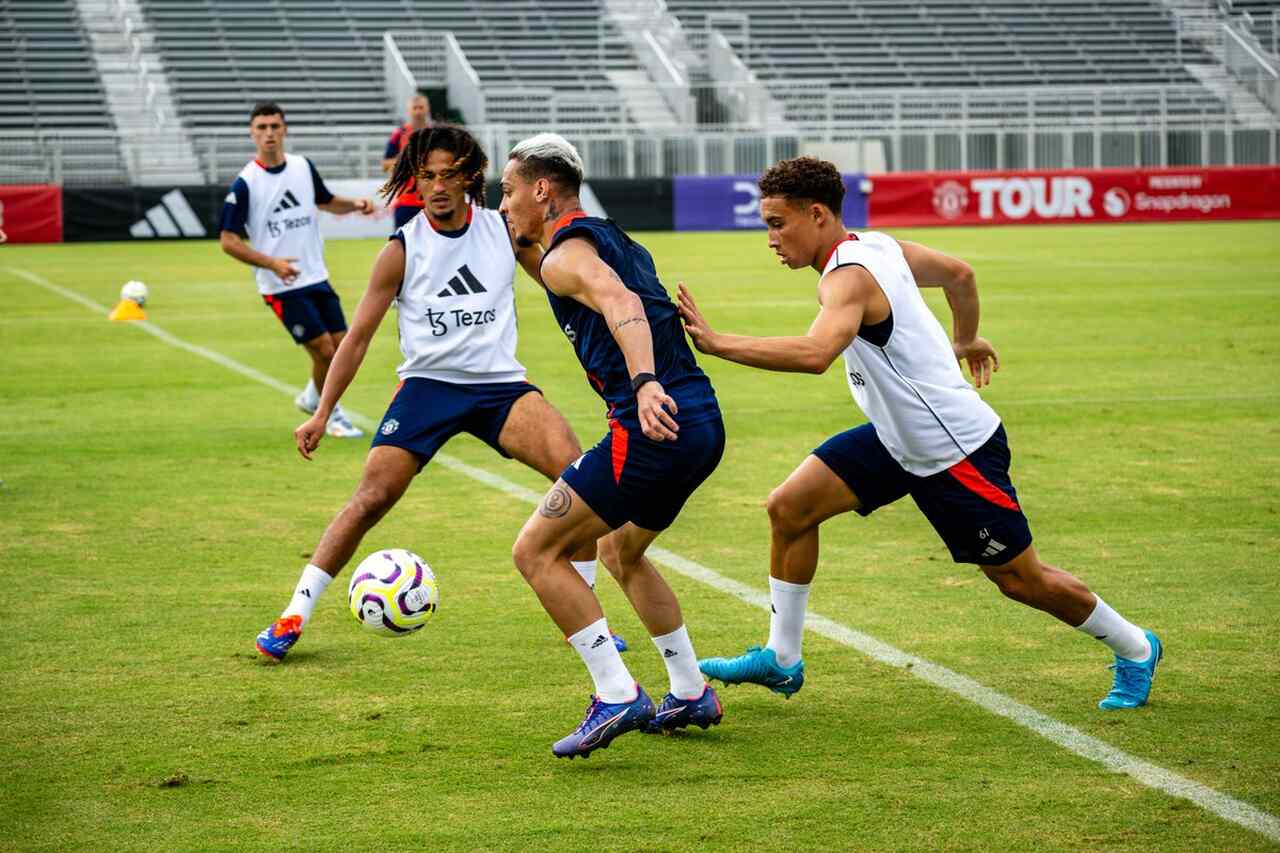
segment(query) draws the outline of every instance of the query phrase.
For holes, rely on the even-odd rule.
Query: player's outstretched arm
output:
[[[975,386],[980,388],[990,382],[991,374],[999,369],[998,355],[991,343],[977,335],[980,312],[979,300],[974,271],[966,262],[913,242],[899,241],[914,278],[920,287],[942,287],[953,317],[953,346],[957,359],[968,363]]]
[[[224,253],[246,264],[270,270],[286,283],[292,282],[300,272],[294,263],[299,259],[294,257],[275,258],[253,249],[239,234],[229,230],[222,230],[220,234],[220,246]]]
[[[601,260],[593,244],[580,238],[570,238],[557,245],[542,264],[542,283],[557,296],[574,299],[603,316],[625,359],[630,377],[654,376],[655,365],[651,332],[641,298],[625,286],[614,270]],[[677,405],[656,379],[649,379],[637,388],[636,393],[639,420],[644,434],[654,441],[675,440],[678,426],[672,415],[679,413]]]
[[[323,437],[328,419],[343,394],[353,380],[367,352],[368,346],[398,291],[404,274],[405,260],[404,246],[397,240],[390,240],[378,255],[372,270],[369,284],[356,309],[349,329],[339,346],[329,366],[317,409],[311,418],[295,430],[295,438],[299,451],[308,460]]]
[[[687,287],[682,282],[678,287],[679,306],[686,331],[701,352],[753,367],[784,372],[823,373],[854,339],[860,327],[868,296],[875,283],[862,267],[846,266],[834,270],[823,277],[819,284],[820,311],[805,336],[757,337],[719,333],[710,328]]]
[[[375,205],[371,200],[363,198],[352,199],[335,195],[328,202],[316,205],[320,209],[336,215],[342,215],[352,212],[358,212],[368,216],[375,211]]]
[[[529,246],[520,246],[513,239],[512,244],[517,260],[528,275],[537,283],[541,284],[541,261],[544,253],[541,245],[535,243]]]

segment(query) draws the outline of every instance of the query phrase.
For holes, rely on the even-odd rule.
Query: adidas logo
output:
[[[991,557],[996,555],[1005,550],[1006,546],[993,539],[989,539],[987,547],[981,556],[987,557]]]
[[[465,264],[458,270],[456,275],[447,282],[448,286],[437,294],[438,297],[446,298],[471,294],[477,294],[487,292],[486,288],[481,284]]]
[[[677,656],[677,652],[671,649],[664,649],[663,654],[664,658],[669,658]]]
[[[590,648],[593,649],[597,648],[609,640],[603,635],[598,635],[596,639],[593,642]]]
[[[280,202],[272,211],[272,213],[278,213],[300,206],[300,203],[290,190],[286,190]]]
[[[308,598],[312,597],[310,592],[309,589],[303,589],[301,592],[302,595]]]
[[[135,238],[148,239],[152,238],[199,237],[207,237],[207,231],[193,209],[180,190],[174,189],[161,197],[160,202],[147,210],[143,219],[136,221],[130,228],[130,235]]]

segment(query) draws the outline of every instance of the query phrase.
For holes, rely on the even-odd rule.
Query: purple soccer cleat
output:
[[[594,695],[581,724],[571,733],[554,744],[552,750],[555,757],[588,757],[593,750],[607,748],[616,737],[633,730],[641,729],[653,719],[655,711],[651,700],[637,683],[636,697],[628,702],[616,703],[606,703]]]
[[[719,724],[723,716],[723,709],[717,695],[709,684],[705,684],[702,694],[694,699],[680,699],[669,692],[663,699],[653,718],[644,728],[645,733],[652,734],[671,732],[692,725],[696,725],[705,730],[710,726]]]

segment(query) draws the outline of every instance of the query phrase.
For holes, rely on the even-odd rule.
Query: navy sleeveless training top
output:
[[[684,333],[678,310],[659,280],[651,254],[610,220],[588,216],[580,210],[561,217],[547,250],[547,254],[567,238],[584,238],[593,243],[602,261],[612,268],[626,287],[641,298],[652,338],[656,377],[678,406],[677,423],[693,423],[719,416],[719,408],[711,383],[698,365]],[[580,302],[556,295],[547,289],[548,300],[558,325],[568,338],[594,389],[609,406],[608,418],[636,424],[637,420],[635,397],[625,359],[603,316]]]

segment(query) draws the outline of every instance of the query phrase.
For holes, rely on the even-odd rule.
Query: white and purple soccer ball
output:
[[[148,298],[149,292],[147,287],[143,282],[136,280],[131,280],[123,284],[120,295],[121,299],[126,299],[132,301],[140,306],[144,306]]]
[[[402,549],[389,549],[376,552],[365,558],[353,572],[348,591],[348,600],[350,611],[367,631],[386,636],[405,636],[422,628],[435,614],[439,601],[439,592],[435,576],[429,565],[418,554]]]

